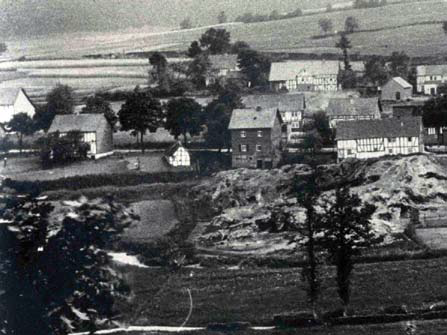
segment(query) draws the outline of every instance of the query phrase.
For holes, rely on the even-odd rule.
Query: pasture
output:
[[[194,307],[188,326],[205,326],[211,322],[249,321],[254,325],[270,325],[275,314],[298,312],[309,308],[298,268],[279,269],[251,268],[232,270],[223,268],[201,269],[188,268],[174,274],[162,269],[150,269],[128,268],[125,274],[135,296],[123,314],[124,319],[132,324],[149,325],[181,325],[189,311],[189,301],[186,289],[191,289]],[[358,314],[380,313],[380,309],[387,306],[407,305],[409,310],[426,308],[433,303],[447,300],[447,288],[445,284],[447,273],[446,258],[439,259],[357,264],[353,275],[351,307]],[[320,303],[322,311],[333,311],[340,307],[335,285],[334,268],[325,266],[322,270],[323,276],[323,291]]]

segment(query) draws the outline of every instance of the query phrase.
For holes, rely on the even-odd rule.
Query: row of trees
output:
[[[344,28],[344,32],[349,34],[359,30],[360,26],[359,22],[356,17],[352,16],[350,16],[345,19]],[[326,35],[333,32],[334,28],[332,20],[330,18],[322,17],[318,22],[320,28],[323,34]]]
[[[250,23],[261,22],[272,21],[292,18],[299,17],[303,15],[302,9],[298,8],[296,10],[289,12],[285,14],[280,14],[277,10],[273,10],[269,15],[258,15],[248,12],[245,13],[239,16],[234,20],[237,22]]]

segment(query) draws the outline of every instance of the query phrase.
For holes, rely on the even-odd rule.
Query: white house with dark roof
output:
[[[330,98],[326,113],[331,128],[337,128],[338,122],[342,121],[365,120],[381,119],[381,116],[378,98],[359,98],[352,97],[348,98]]]
[[[304,134],[302,130],[303,122],[303,115],[306,108],[305,95],[303,94],[262,94],[258,95],[254,95],[244,96],[242,99],[243,104],[248,108],[276,109],[280,112],[284,124],[287,140],[292,142],[297,139],[303,136]]]
[[[237,109],[233,110],[228,129],[231,133],[232,147],[232,166],[235,168],[253,168],[268,169],[276,167],[281,157],[282,141],[281,137],[282,119],[281,115],[276,108],[269,109],[255,108],[249,109]]]
[[[447,63],[442,65],[422,65],[416,67],[417,77],[416,81],[417,83],[417,92],[428,95],[436,95],[438,92],[438,87],[447,81]]]
[[[59,133],[59,136],[65,136],[67,133],[77,131],[81,133],[82,137],[82,141],[90,145],[89,155],[99,158],[113,153],[113,131],[111,126],[103,114],[81,114],[77,115],[73,114],[68,114],[64,115],[56,115],[48,131],[50,133]]]
[[[180,142],[176,142],[165,151],[163,156],[166,161],[170,166],[177,167],[190,167],[191,165],[191,156],[188,150],[185,147],[184,148]]]
[[[8,122],[12,119],[15,114],[25,113],[31,117],[35,114],[35,107],[26,93],[23,89],[19,88],[0,88],[0,123],[4,124]]]
[[[340,89],[338,81],[338,76],[340,69],[343,69],[343,63],[339,61],[329,60],[304,60],[300,61],[272,62],[269,75],[269,82],[272,90],[277,91],[284,89],[291,91],[336,91]],[[351,66],[355,73],[359,75],[364,72],[364,64],[360,62],[351,62]]]
[[[423,126],[421,117],[408,117],[399,119],[391,118],[375,120],[342,121],[337,124],[336,136],[338,160],[349,158],[365,159],[390,155],[406,155],[416,153],[423,152]]]
[[[404,79],[400,77],[392,77],[386,84],[381,87],[381,101],[405,101],[411,99],[413,94],[413,86]]]

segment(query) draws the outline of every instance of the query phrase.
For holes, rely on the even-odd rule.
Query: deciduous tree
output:
[[[365,81],[371,83],[376,86],[380,86],[386,83],[389,78],[389,74],[384,57],[374,55],[374,56],[369,57],[365,63],[365,70],[364,77]]]
[[[190,46],[187,53],[188,57],[194,58],[195,57],[201,53],[202,53],[202,49],[201,48],[198,41],[193,41]]]
[[[332,20],[328,18],[321,18],[318,22],[321,30],[323,34],[326,34],[332,31],[333,29],[333,27]]]
[[[168,71],[168,62],[165,56],[159,52],[154,52],[149,58],[149,63],[153,66],[154,70],[152,74],[154,78],[158,83],[160,89],[166,92],[170,90],[170,83]]]
[[[350,299],[351,278],[354,267],[354,261],[353,257],[361,254],[361,251],[380,242],[381,238],[376,236],[372,231],[370,219],[375,210],[374,206],[367,203],[363,204],[359,197],[355,194],[351,194],[349,188],[345,187],[335,190],[335,199],[325,204],[323,214],[319,223],[321,232],[317,238],[317,243],[327,251],[328,259],[336,268],[336,278],[339,296],[342,302],[344,310],[344,315],[346,315]]]
[[[242,72],[250,82],[252,86],[261,86],[267,84],[268,80],[268,74],[270,70],[271,61],[268,57],[252,49],[242,49],[239,54],[238,57],[239,66]]]
[[[100,96],[96,94],[93,96],[88,97],[86,102],[86,106],[82,108],[81,113],[88,114],[103,114],[113,129],[114,129],[118,119],[111,107],[109,102]]]
[[[35,124],[32,119],[28,114],[24,113],[19,113],[14,115],[7,125],[8,130],[17,133],[19,140],[19,149],[22,153],[23,145],[23,136],[27,136],[32,135],[35,131]]]
[[[149,93],[142,92],[137,88],[128,98],[119,111],[118,115],[121,126],[121,130],[126,131],[132,131],[133,136],[139,136],[142,152],[144,152],[144,143],[143,139],[146,132],[156,132],[158,128],[162,126],[163,122],[163,114],[160,102],[159,100],[155,98]]]
[[[231,40],[230,33],[224,29],[209,28],[202,36],[199,41],[201,47],[205,49],[211,54],[222,54],[226,53],[230,50],[231,46]]]
[[[47,107],[49,112],[55,115],[58,114],[72,114],[74,109],[74,104],[73,91],[70,86],[64,85],[59,84],[48,93],[46,97]]]
[[[358,21],[355,17],[351,16],[350,16],[346,18],[345,22],[345,26],[344,31],[347,33],[352,33],[357,30],[359,29],[359,25]]]
[[[183,135],[185,146],[187,143],[187,135],[194,136],[200,134],[203,124],[204,124],[202,107],[194,99],[189,98],[170,99],[166,106],[167,111],[165,128],[177,139],[181,135]]]
[[[201,89],[205,87],[206,81],[206,77],[210,72],[211,68],[211,64],[207,53],[201,53],[196,56],[190,64],[188,68],[188,76],[191,81],[196,87],[197,89]]]
[[[393,52],[390,57],[389,62],[390,60],[389,65],[390,75],[393,77],[401,77],[405,79],[409,78],[408,77],[409,71],[410,59],[408,55],[404,52]]]

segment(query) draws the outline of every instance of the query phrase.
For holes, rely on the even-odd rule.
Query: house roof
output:
[[[443,64],[441,65],[423,65],[417,66],[417,75],[419,76],[423,76],[442,75],[447,74],[447,64]]]
[[[255,108],[260,107],[264,109],[269,109],[273,108],[279,110],[280,112],[289,111],[297,111],[305,109],[305,98],[304,94],[265,94],[261,95],[249,95],[242,98],[242,101],[245,106],[249,108]]]
[[[409,117],[400,119],[390,118],[378,120],[341,121],[337,123],[336,138],[338,140],[350,140],[370,138],[401,137],[419,137],[422,127],[422,117]]]
[[[211,64],[211,68],[214,69],[220,70],[221,69],[234,69],[238,67],[238,56],[235,54],[225,54],[221,55],[210,55],[209,58]]]
[[[346,115],[355,115],[359,116],[366,115],[379,115],[380,111],[378,102],[378,98],[331,98],[328,105],[327,112],[327,117],[332,117]]]
[[[307,75],[315,75],[338,74],[339,68],[340,65],[338,61],[288,61],[284,62],[273,62],[271,65],[269,77],[269,81],[285,81],[294,79],[298,76]]]
[[[395,82],[404,88],[412,88],[413,86],[404,79],[401,77],[394,77],[389,80]]]
[[[249,108],[247,109],[237,109],[233,110],[231,118],[228,129],[232,130],[239,129],[255,129],[259,128],[263,129],[268,128],[273,128],[275,121],[276,117],[282,118],[279,113],[275,108],[267,109],[259,109]]]
[[[164,155],[165,157],[169,157],[174,155],[177,150],[181,147],[182,147],[182,144],[178,141],[176,142],[165,150]]]
[[[101,124],[107,123],[107,121],[103,114],[81,114],[77,115],[73,114],[68,114],[66,115],[56,115],[49,129],[49,132],[54,132],[58,131],[63,133],[72,131],[91,132],[95,132]]]
[[[16,100],[17,96],[22,89],[20,88],[1,88],[0,91],[0,105],[14,105],[14,104]]]

